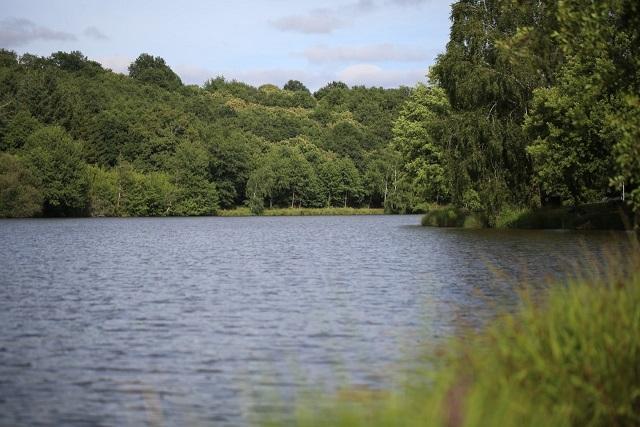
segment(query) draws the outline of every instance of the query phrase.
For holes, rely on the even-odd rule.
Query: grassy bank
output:
[[[519,208],[505,208],[493,221],[489,221],[483,214],[449,206],[444,206],[428,211],[422,219],[422,226],[477,228],[482,228],[492,226],[496,228],[537,229],[577,229],[622,230],[632,228],[637,221],[628,206],[619,202],[589,204],[573,207],[549,207],[532,210]]]
[[[450,344],[426,358],[424,371],[410,376],[411,380],[397,390],[386,393],[353,391],[339,394],[329,399],[315,399],[303,402],[296,414],[296,426],[500,426],[640,426],[640,267],[637,243],[632,253],[622,254],[623,262],[610,262],[607,267],[587,277],[578,277],[566,286],[551,287],[546,297],[534,304],[525,294],[522,306],[516,313],[499,318],[483,332],[471,334]]]
[[[354,208],[276,208],[272,209],[266,209],[260,216],[305,216],[350,215],[380,215],[384,214],[384,209]],[[250,209],[245,207],[240,207],[229,210],[221,210],[217,212],[217,216],[228,217],[235,217],[252,216]]]

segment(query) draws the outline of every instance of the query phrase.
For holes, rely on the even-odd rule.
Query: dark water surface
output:
[[[455,333],[460,324],[475,326],[495,314],[496,308],[511,308],[517,304],[514,281],[502,275],[530,278],[539,284],[543,277],[565,273],[566,264],[625,236],[606,233],[432,229],[419,227],[419,216],[377,216],[369,217],[312,217],[0,220],[0,425],[126,426],[131,425],[244,425],[253,422],[269,402],[288,403],[296,391],[312,385],[345,382],[371,387],[386,386],[390,376],[424,345],[429,346]]]

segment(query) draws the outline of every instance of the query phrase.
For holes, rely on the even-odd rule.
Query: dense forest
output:
[[[427,203],[448,204],[484,213],[490,226],[506,207],[534,208],[547,205],[572,205],[623,198],[637,210],[640,206],[640,6],[636,0],[579,1],[459,0],[452,5],[450,41],[429,72],[429,84],[397,89],[366,88],[333,81],[312,94],[300,81],[291,80],[282,88],[271,85],[256,87],[217,76],[200,87],[184,85],[162,58],[142,53],[129,67],[129,76],[114,73],[77,52],[57,52],[46,58],[0,50],[0,216],[100,216],[211,215],[220,209],[246,205],[256,214],[269,207],[383,206],[388,212],[410,212]]]
[[[116,74],[76,52],[57,52],[46,58],[0,51],[0,216],[65,215],[120,216],[209,215],[220,209],[248,204],[256,214],[266,207],[386,206],[390,210],[406,210],[408,205],[398,198],[399,156],[390,147],[392,123],[411,91],[407,88],[392,89],[351,87],[334,81],[312,94],[300,81],[290,81],[282,88],[267,84],[257,88],[218,76],[201,86],[185,86],[162,58],[142,53],[129,67],[129,76]]]

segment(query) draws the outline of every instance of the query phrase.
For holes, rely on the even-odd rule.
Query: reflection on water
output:
[[[418,216],[380,216],[372,217],[334,217],[0,220],[0,425],[138,425],[145,423],[168,425],[244,425],[278,395],[284,403],[299,389],[319,382],[344,381],[376,387],[384,386],[399,363],[422,345],[430,345],[455,333],[457,324],[476,326],[499,311],[517,305],[515,277],[529,281],[534,287],[565,272],[567,264],[589,252],[600,253],[608,243],[624,240],[624,235],[605,233],[433,229],[418,227]]]

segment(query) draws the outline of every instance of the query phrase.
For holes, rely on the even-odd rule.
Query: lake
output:
[[[419,216],[364,216],[356,217],[290,217],[0,220],[0,425],[126,426],[131,425],[245,425],[275,406],[288,407],[297,392],[312,387],[330,389],[344,383],[373,388],[389,386],[393,375],[422,352],[517,305],[518,278],[538,289],[550,277],[562,277],[570,263],[594,252],[598,257],[608,243],[624,241],[624,234],[601,232],[463,230],[419,227]]]

